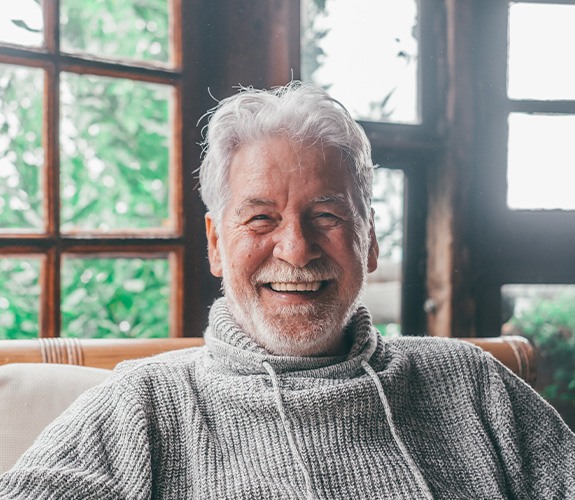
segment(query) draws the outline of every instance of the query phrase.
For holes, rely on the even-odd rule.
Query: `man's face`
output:
[[[217,230],[210,214],[205,217],[211,270],[215,276],[223,277],[224,290],[235,318],[248,335],[274,354],[305,356],[337,354],[345,350],[343,330],[357,306],[357,300],[367,273],[376,269],[378,251],[373,226],[360,218],[352,196],[352,178],[339,151],[316,144],[296,143],[277,137],[245,144],[238,149],[232,159],[229,172],[230,197]]]

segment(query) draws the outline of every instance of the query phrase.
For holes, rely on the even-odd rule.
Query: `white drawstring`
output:
[[[393,422],[391,408],[385,394],[379,377],[375,371],[364,358],[361,363],[363,368],[373,381],[377,389],[381,403],[383,405],[386,418],[392,437],[399,448],[407,464],[413,472],[417,481],[428,499],[433,500],[433,497],[426,482],[421,473],[403,442],[399,436]]]
[[[391,409],[379,377],[375,371],[366,360],[362,360],[361,364],[364,370],[374,382],[381,402],[383,406],[386,420],[392,436],[407,464],[414,474],[417,482],[428,499],[433,500],[433,496],[427,484],[420,471],[403,442],[398,434],[393,421]],[[270,376],[274,392],[275,401],[287,438],[290,449],[304,477],[306,487],[306,491],[308,500],[313,500],[315,496],[309,471],[297,447],[291,426],[286,414],[276,372],[268,362],[261,363]]]
[[[312,486],[312,480],[308,469],[303,460],[295,442],[292,429],[286,415],[280,390],[277,375],[270,364],[264,361],[262,364],[265,369],[269,373],[274,391],[274,395],[279,414],[287,437],[289,446],[294,457],[298,465],[304,476],[306,487],[306,491],[308,500],[315,500],[315,495]]]

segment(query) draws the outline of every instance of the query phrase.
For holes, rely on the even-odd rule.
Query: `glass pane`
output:
[[[170,146],[172,131],[169,115],[172,88],[167,86],[119,79],[63,73],[61,79],[61,120],[60,124],[61,178],[61,222],[64,233],[76,230],[123,231],[151,228],[173,229],[174,221],[169,218],[169,180]]]
[[[418,96],[418,2],[414,0],[302,0],[301,53],[301,72],[303,80],[312,81],[328,90],[332,96],[341,101],[358,120],[411,123],[420,123]]]
[[[511,113],[509,119],[508,163],[507,180],[508,184],[507,199],[508,207],[512,209],[552,209],[575,210],[574,188],[575,184],[575,144],[572,139],[575,135],[575,115],[554,115]]]
[[[43,71],[39,69],[21,67],[0,64],[0,232],[40,231],[44,228],[42,198],[42,171],[44,160],[44,153],[42,145],[42,127]]]
[[[380,251],[377,271],[368,275],[368,282],[362,297],[363,302],[371,312],[376,327],[385,335],[398,335],[400,331],[401,301],[402,274],[403,210],[404,177],[402,170],[393,170],[378,168],[375,172],[373,206],[375,213],[375,225]]]
[[[508,94],[510,98],[546,100],[557,99],[575,99],[575,27],[575,5],[532,4],[511,2],[509,8]]]
[[[167,337],[169,333],[170,287],[170,270],[168,260],[161,258],[146,259],[136,258],[91,258],[65,257],[62,263],[62,337],[101,338],[146,338]]]
[[[518,334],[526,337],[537,347],[537,383],[536,388],[549,402],[555,406],[573,430],[575,430],[575,285],[507,285],[502,287],[502,296],[504,316],[503,334]]]
[[[43,25],[42,0],[2,0],[0,10],[0,43],[6,43],[27,46],[41,46],[43,43]]]
[[[92,56],[110,59],[127,59],[137,61],[145,61],[169,63],[171,59],[170,49],[169,8],[168,0],[124,0],[119,2],[111,0],[61,0],[61,46],[63,51],[74,53],[85,53]]]
[[[0,260],[0,339],[20,339],[35,338],[39,336],[39,307],[40,289],[39,280],[41,265],[41,257],[30,257],[22,258],[18,257],[2,256]]]

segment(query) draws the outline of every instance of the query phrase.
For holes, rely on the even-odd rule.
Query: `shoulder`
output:
[[[387,341],[389,347],[392,351],[396,351],[415,360],[419,359],[424,360],[436,359],[453,360],[461,359],[481,361],[487,356],[484,351],[468,342],[453,338],[427,337],[410,337],[404,336],[393,338]]]
[[[188,348],[171,351],[144,358],[129,360],[119,363],[113,371],[112,376],[105,382],[111,385],[123,387],[124,386],[136,390],[142,386],[150,386],[151,382],[169,381],[177,385],[179,380],[181,381],[188,378],[187,374],[193,372],[199,363],[201,365],[205,351],[205,347],[199,347],[197,348]]]
[[[176,369],[185,367],[196,362],[203,354],[206,348],[202,347],[190,347],[168,351],[148,357],[124,361],[117,365],[116,371],[130,372],[134,370],[150,368],[151,369],[163,367],[170,367]]]
[[[386,341],[386,349],[390,360],[402,360],[402,365],[409,368],[411,375],[423,380],[449,380],[454,383],[463,381],[476,382],[478,378],[487,378],[489,372],[492,368],[493,358],[478,347],[466,342],[456,339],[429,337],[398,337]]]
[[[173,403],[189,396],[197,388],[195,371],[202,358],[203,348],[193,348],[164,353],[146,358],[121,362],[104,381],[83,393],[68,410],[72,420],[85,419],[87,413],[101,421],[123,420],[129,416],[135,421],[144,422],[151,418],[155,418],[154,414],[158,409],[171,407]]]

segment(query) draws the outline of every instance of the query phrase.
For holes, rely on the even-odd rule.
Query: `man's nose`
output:
[[[321,256],[321,250],[315,239],[314,233],[312,228],[306,228],[300,221],[295,222],[285,223],[277,230],[275,244],[273,252],[273,256],[278,259],[282,260],[297,268],[305,267],[309,262]]]

